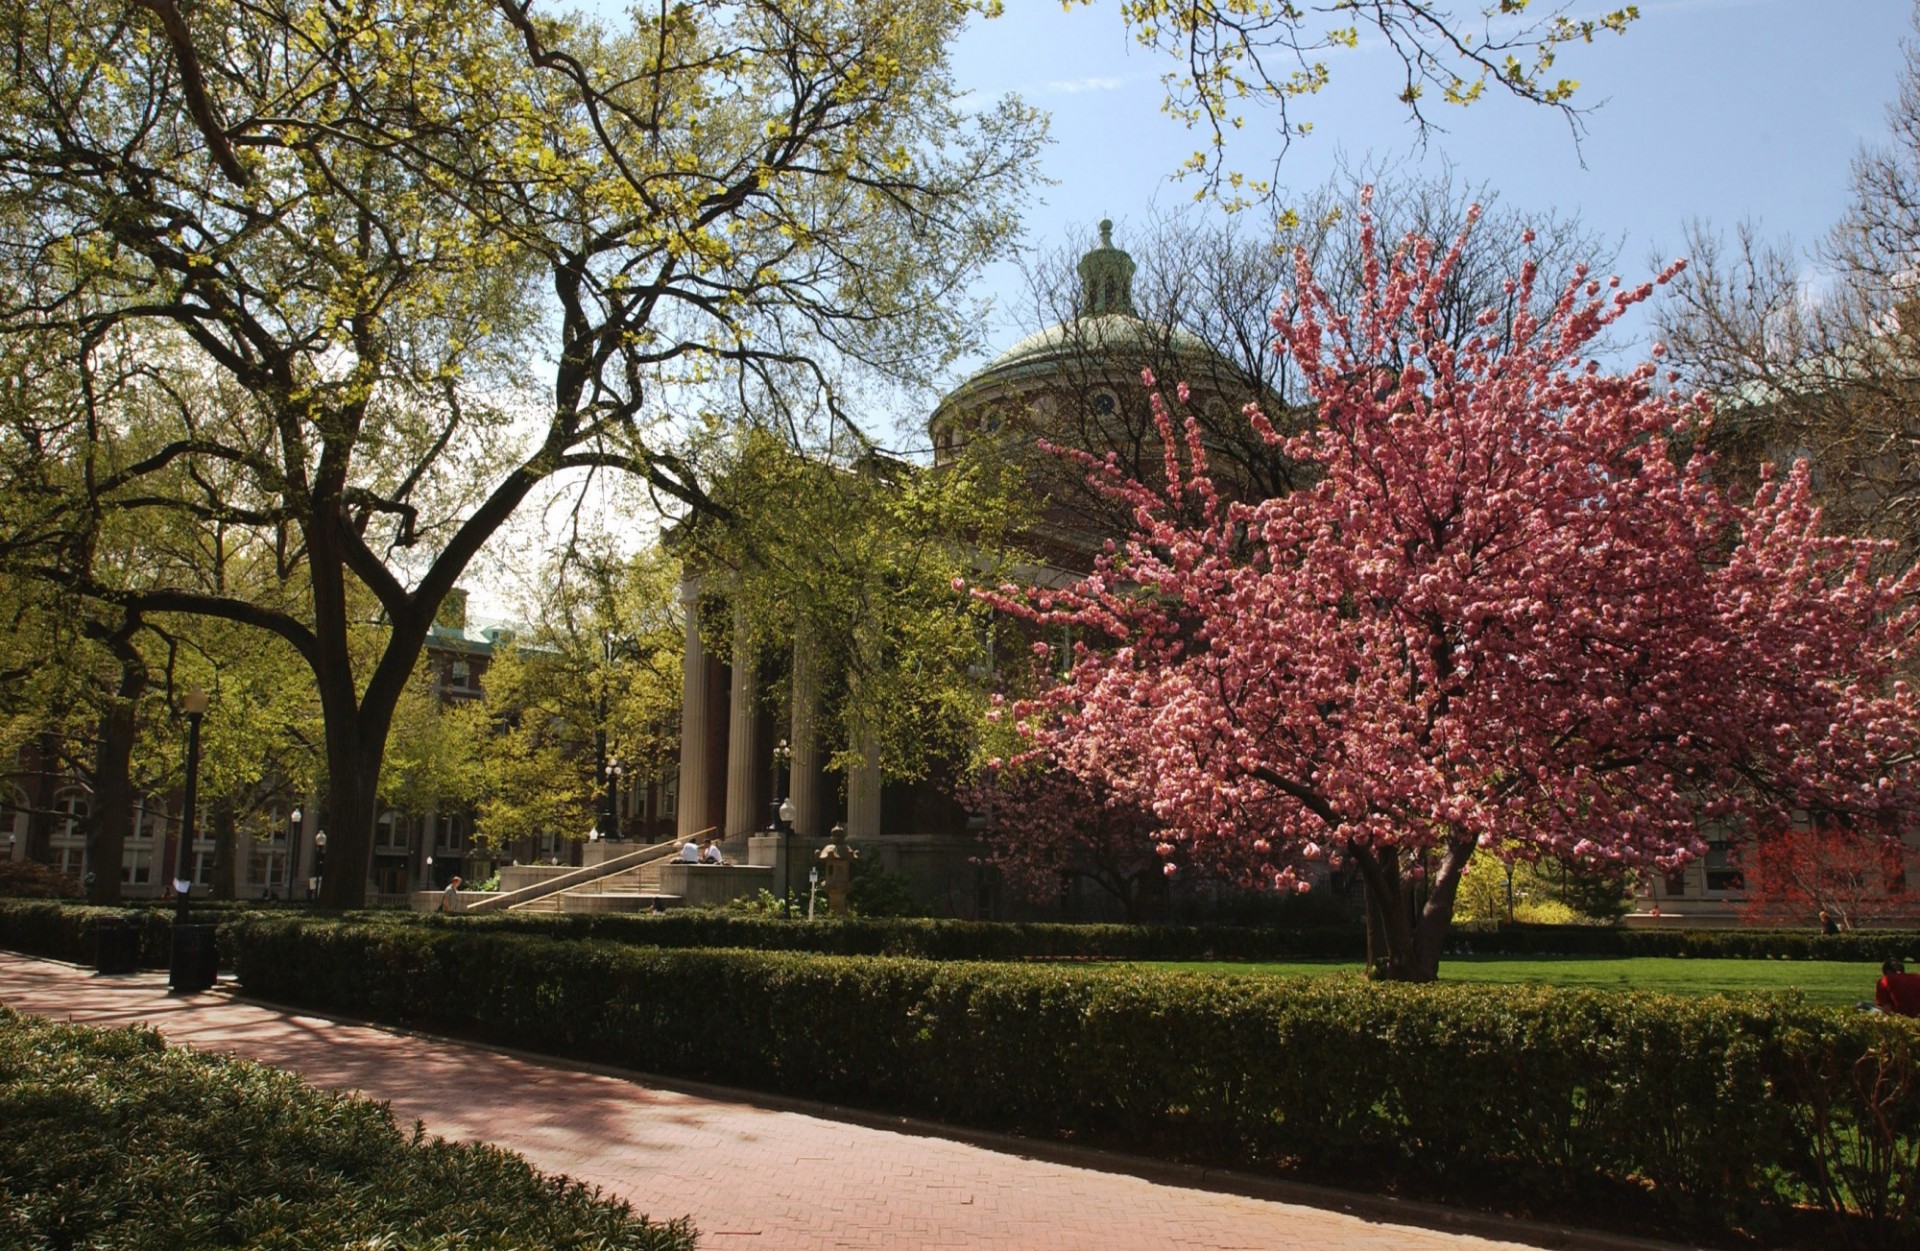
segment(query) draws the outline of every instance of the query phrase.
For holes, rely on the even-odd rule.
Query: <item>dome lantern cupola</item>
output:
[[[1113,222],[1109,219],[1099,222],[1100,245],[1085,255],[1077,265],[1081,282],[1082,316],[1099,316],[1111,314],[1137,316],[1132,300],[1131,285],[1136,266],[1130,254],[1112,245]]]

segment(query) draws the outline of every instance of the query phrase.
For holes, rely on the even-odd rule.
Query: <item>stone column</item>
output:
[[[680,764],[678,784],[677,834],[682,840],[711,825],[707,809],[708,777],[708,665],[699,634],[697,576],[684,572],[679,593],[685,616]]]
[[[850,766],[847,781],[847,837],[852,841],[874,838],[880,834],[881,774],[878,735],[870,725],[863,723],[856,729],[854,746],[858,761]]]
[[[733,631],[733,654],[727,761],[727,780],[724,837],[731,839],[747,836],[762,825],[756,801],[759,763],[756,739],[757,659],[752,650],[744,611],[736,607]]]
[[[797,836],[812,837],[823,833],[819,817],[818,779],[821,763],[818,723],[819,682],[816,657],[804,630],[795,640],[792,664],[792,707],[788,794],[794,810],[793,827]]]

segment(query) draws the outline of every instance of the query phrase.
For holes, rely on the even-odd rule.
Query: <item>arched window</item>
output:
[[[384,809],[376,824],[374,851],[378,854],[406,853],[410,845],[409,821],[405,814],[393,809]]]

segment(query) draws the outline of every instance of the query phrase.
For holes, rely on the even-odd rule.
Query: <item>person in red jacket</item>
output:
[[[1890,958],[1883,962],[1882,973],[1875,990],[1875,1004],[1881,1011],[1912,1017],[1920,1017],[1920,974],[1905,973],[1903,962],[1897,958]]]

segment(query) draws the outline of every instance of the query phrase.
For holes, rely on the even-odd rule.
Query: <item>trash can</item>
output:
[[[171,991],[177,993],[192,993],[208,989],[214,985],[217,975],[216,926],[211,924],[184,924],[176,922],[172,929],[172,939],[169,986]]]
[[[139,965],[140,927],[133,921],[121,918],[99,920],[94,927],[96,972],[105,975],[123,975],[137,972]]]

